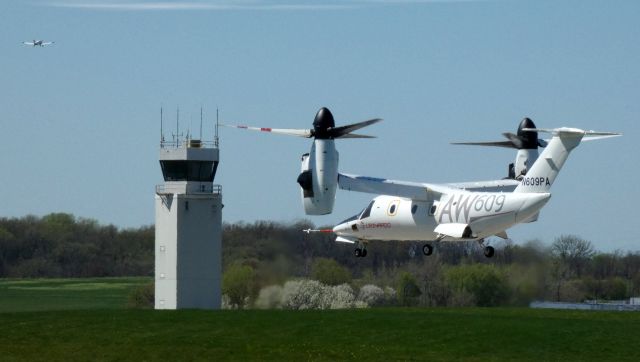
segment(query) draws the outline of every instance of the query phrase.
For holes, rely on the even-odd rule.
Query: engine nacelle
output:
[[[306,215],[322,215],[331,213],[334,205],[337,186],[339,156],[332,139],[316,139],[313,144],[310,153],[302,155],[301,164],[301,173],[298,177],[297,181],[301,187],[301,196]]]
[[[538,158],[538,149],[537,148],[533,149],[518,149],[514,165],[513,175],[509,174],[510,178],[516,179],[520,179],[526,174],[528,170]]]

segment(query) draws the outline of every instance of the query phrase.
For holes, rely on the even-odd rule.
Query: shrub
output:
[[[384,287],[384,298],[385,304],[390,305],[394,305],[397,300],[396,295],[396,290],[390,287]]]
[[[463,265],[450,268],[446,272],[446,276],[447,282],[453,290],[454,293],[464,291],[468,293],[472,296],[478,306],[484,307],[501,305],[508,302],[510,291],[508,285],[508,281],[505,275],[493,265],[481,264],[474,264],[472,265]],[[460,303],[469,303],[468,296],[461,295]]]
[[[324,291],[325,295],[326,305],[328,305],[330,309],[340,309],[353,308],[355,300],[355,295],[353,289],[347,284],[342,284],[337,286],[326,286]]]
[[[400,305],[405,306],[412,306],[417,304],[418,298],[421,294],[420,290],[413,275],[407,272],[402,272],[398,278],[396,292],[397,290],[397,299]]]
[[[323,285],[319,282],[315,280],[296,280],[292,281],[288,281],[284,284],[282,298],[282,307],[286,309],[302,310],[303,309],[323,309]]]
[[[355,306],[355,295],[352,288],[348,284],[344,284],[336,286],[327,286],[315,280],[298,280],[286,282],[283,288],[281,304],[283,308],[296,310],[311,309],[336,309],[351,308]]]
[[[261,289],[255,302],[255,307],[263,309],[271,309],[280,308],[282,305],[283,287],[276,285],[272,285]]]
[[[332,259],[322,258],[318,258],[313,262],[311,276],[314,279],[324,284],[333,286],[351,282],[351,274],[348,269]]]
[[[363,286],[360,290],[358,295],[357,300],[363,302],[369,306],[376,306],[384,304],[385,300],[385,293],[382,288],[372,284],[368,284]]]
[[[128,302],[128,307],[131,308],[150,309],[154,308],[154,302],[155,295],[154,282],[153,282],[136,287],[133,289],[129,295]]]
[[[233,307],[240,309],[244,308],[254,289],[254,281],[255,273],[252,267],[246,265],[234,264],[225,271],[223,276],[222,291],[229,299],[229,304]]]

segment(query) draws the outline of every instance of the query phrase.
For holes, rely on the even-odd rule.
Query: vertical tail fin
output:
[[[540,132],[551,132],[553,136],[549,143],[514,191],[520,193],[544,193],[548,192],[572,150],[577,147],[585,136],[601,136],[590,138],[595,139],[621,135],[617,133],[608,133],[588,131],[572,128],[560,128],[551,130],[545,129],[536,129]]]

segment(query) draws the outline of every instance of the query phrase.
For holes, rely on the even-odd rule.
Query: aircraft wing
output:
[[[23,42],[24,45],[32,45],[33,47],[34,43],[32,42]]]
[[[368,193],[382,195],[389,195],[410,198],[415,200],[430,201],[439,199],[442,194],[463,190],[467,191],[490,192],[512,192],[521,181],[511,179],[443,184],[434,184],[392,180],[380,178],[339,173],[338,178],[338,184],[340,188],[344,190]]]
[[[442,194],[456,191],[457,190],[445,185],[401,181],[339,173],[338,178],[338,184],[341,189],[345,190],[384,195],[389,195],[410,198],[415,200],[430,201],[439,199]]]
[[[520,182],[519,180],[509,179],[501,179],[503,180],[483,181],[470,182],[458,183],[451,183],[445,184],[446,186],[458,189],[477,192],[512,192],[515,188]]]

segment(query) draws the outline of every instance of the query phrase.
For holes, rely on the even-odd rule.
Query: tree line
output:
[[[320,233],[307,234],[300,231],[315,226],[304,220],[287,224],[265,221],[250,223],[224,223],[223,228],[223,268],[227,281],[224,290],[234,290],[234,303],[249,306],[258,300],[262,289],[285,285],[289,280],[315,280],[330,286],[349,285],[356,296],[365,285],[369,290],[394,290],[396,303],[402,305],[483,305],[525,305],[534,300],[581,301],[588,299],[623,299],[640,295],[640,252],[599,252],[590,241],[573,235],[562,235],[547,244],[534,240],[518,244],[495,240],[496,254],[492,259],[485,258],[477,242],[443,243],[436,244],[434,254],[428,257],[422,255],[420,242],[370,242],[367,258],[354,258],[352,246],[334,242],[333,235]],[[154,276],[154,226],[124,229],[63,213],[53,213],[42,217],[0,218],[0,277],[22,278],[48,277]]]

